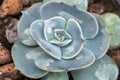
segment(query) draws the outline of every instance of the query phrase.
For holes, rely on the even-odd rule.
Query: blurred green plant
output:
[[[110,48],[113,49],[120,47],[120,18],[117,14],[111,13],[106,13],[102,15],[101,16],[104,22],[104,24],[107,30],[109,31],[111,39],[110,42]]]

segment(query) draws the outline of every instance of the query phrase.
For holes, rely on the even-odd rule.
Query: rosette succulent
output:
[[[118,74],[118,70],[115,64],[112,60],[112,59],[105,55],[106,52],[109,47],[109,36],[107,32],[103,26],[100,18],[97,14],[89,13],[83,9],[79,9],[66,3],[62,2],[58,2],[52,1],[53,2],[43,3],[38,3],[34,5],[26,11],[22,12],[23,14],[19,22],[18,29],[18,33],[19,41],[15,43],[12,49],[12,56],[17,69],[21,71],[25,76],[32,78],[41,78],[41,80],[69,80],[69,74],[71,74],[74,79],[75,80],[114,80],[116,79]],[[101,70],[103,70],[102,72],[101,74]]]

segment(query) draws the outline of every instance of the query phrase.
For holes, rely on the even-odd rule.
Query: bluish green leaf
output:
[[[53,57],[57,59],[61,59],[61,51],[60,47],[50,43],[49,42],[45,40],[44,35],[44,25],[45,25],[43,21],[41,20],[37,20],[35,21],[31,24],[30,31],[33,38],[37,43],[47,54],[52,56]]]
[[[57,73],[50,73],[41,79],[42,80],[69,80],[67,72],[61,72]]]
[[[48,19],[55,16],[61,16],[65,18],[66,20],[71,19],[71,18],[76,20],[77,21],[78,21],[81,26],[83,33],[83,37],[84,35],[85,39],[90,39],[95,37],[98,33],[99,29],[98,24],[94,16],[89,13],[86,11],[79,9],[78,9],[74,7],[61,2],[51,2],[44,4],[40,10],[41,18],[44,19]]]
[[[52,72],[61,72],[66,71],[64,72],[74,70],[81,69],[85,68],[91,65],[95,61],[95,57],[91,51],[85,48],[83,48],[80,54],[76,57],[72,59],[68,60],[64,59],[58,60],[52,57],[45,52],[44,51],[42,52],[38,51],[41,49],[39,48],[37,48],[27,54],[27,58],[35,60],[34,61],[36,66],[41,69],[44,70]],[[37,55],[37,57],[33,57],[35,56]]]
[[[66,24],[66,20],[64,18],[57,16],[52,18],[51,18],[45,21],[44,32],[45,38],[48,42],[49,41],[54,38],[54,30],[57,29],[64,29]]]
[[[40,78],[44,76],[49,72],[42,70],[41,70],[35,66],[34,62],[32,61],[34,60],[27,59],[26,56],[27,53],[35,48],[36,47],[30,47],[24,46],[22,43],[18,42],[17,42],[13,45],[12,50],[12,57],[14,61],[15,65],[15,68],[19,70],[26,76],[32,78]]]
[[[29,28],[31,24],[34,20],[39,19],[41,18],[39,12],[38,13],[40,6],[41,8],[42,3],[38,3],[34,5],[26,11],[21,12],[23,13],[18,25],[18,36],[20,41],[24,44],[28,46],[36,46],[37,45],[33,39],[32,41],[32,37],[29,35],[29,31],[26,35],[26,31],[25,30]]]
[[[71,72],[73,76],[74,80],[117,80],[119,70],[118,69],[116,65],[112,59],[106,55],[104,57],[98,60],[91,66],[85,69],[80,70],[72,71]]]
[[[37,44],[35,40],[31,37],[30,33],[30,29],[28,28],[24,30],[23,35],[27,37],[21,42],[25,45],[30,46],[37,46]]]
[[[65,59],[69,59],[73,58],[79,54],[85,44],[85,38],[84,40],[82,32],[81,27],[78,22],[73,19],[69,19],[67,23],[66,30],[72,37],[72,42],[66,46],[62,48],[62,57]]]
[[[110,38],[108,33],[105,28],[101,19],[99,15],[95,14],[93,14],[96,18],[99,24],[99,29],[100,27],[98,35],[94,38],[92,39],[87,40],[86,42],[86,46],[84,47],[86,47],[92,51],[96,57],[96,59],[99,59],[104,56],[107,51],[109,47],[110,42]]]

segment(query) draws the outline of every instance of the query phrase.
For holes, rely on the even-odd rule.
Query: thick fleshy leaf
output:
[[[45,38],[48,42],[49,41],[54,38],[54,30],[57,29],[64,29],[66,24],[66,20],[64,18],[57,16],[58,17],[54,17],[49,19],[45,21],[44,32]]]
[[[59,60],[56,59],[52,57],[45,52],[44,51],[42,52],[38,51],[41,50],[38,48],[34,49],[34,51],[28,53],[27,55],[30,55],[26,57],[34,60],[36,66],[41,69],[44,70],[52,72],[58,72],[69,71],[73,70],[82,69],[87,67],[91,65],[95,61],[95,57],[92,52],[85,48],[83,48],[80,54],[76,57],[72,59],[68,60],[63,59]],[[37,54],[37,57],[33,57],[33,56]]]
[[[86,46],[84,47],[87,47],[89,49],[95,54],[96,58],[97,59],[98,59],[104,56],[107,51],[109,47],[110,41],[109,35],[104,26],[103,27],[103,23],[99,15],[95,14],[93,14],[96,18],[99,24],[100,29],[98,34],[95,38],[87,40],[86,42]]]
[[[70,5],[77,7],[79,9],[87,10],[88,6],[88,0],[43,0],[43,2],[54,1],[64,2]]]
[[[42,80],[69,80],[67,72],[61,72],[57,73],[50,73],[41,79]]]
[[[78,55],[82,49],[85,43],[85,40],[84,40],[81,28],[78,22],[73,19],[69,19],[67,23],[66,30],[72,37],[72,42],[66,46],[60,49],[62,49],[62,57],[65,59],[70,59]]]
[[[106,55],[104,57],[98,60],[91,66],[85,69],[80,70],[72,71],[71,72],[73,76],[74,80],[117,80],[118,74],[119,73],[118,69],[116,65],[112,59]]]
[[[99,29],[97,28],[99,28],[96,20],[94,17],[95,16],[93,16],[87,12],[83,10],[79,9],[76,8],[67,4],[59,2],[49,2],[45,4],[41,7],[40,11],[42,19],[48,19],[55,16],[61,16],[67,19],[67,20],[71,18],[76,20],[77,21],[81,24],[81,26],[83,33],[84,37],[88,39],[93,38],[97,35]]]
[[[31,37],[29,28],[28,28],[24,30],[23,35],[26,36],[26,39],[22,41],[23,44],[29,46],[33,46],[37,45],[37,44],[32,37]]]
[[[102,15],[101,16],[104,22],[104,25],[108,31],[109,31],[111,40],[110,41],[110,48],[113,49],[120,47],[120,18],[117,14],[111,13],[106,13]]]
[[[23,14],[19,22],[18,27],[18,36],[20,41],[24,44],[28,46],[36,46],[37,45],[34,40],[31,40],[33,39],[29,37],[31,37],[28,32],[27,35],[25,31],[25,30],[29,28],[31,24],[34,20],[39,19],[41,18],[39,12],[38,13],[40,6],[41,8],[42,3],[38,3],[34,5],[26,11],[21,12],[23,13]]]
[[[16,42],[13,47],[12,50],[12,57],[14,61],[16,69],[20,70],[25,76],[32,78],[40,78],[44,76],[49,72],[41,70],[40,69],[36,67],[33,61],[34,60],[30,60],[26,58],[26,54],[30,51],[34,49],[36,47],[28,47],[24,46],[21,42]]]
[[[60,47],[57,46],[49,43],[49,42],[45,40],[44,35],[44,24],[45,26],[44,21],[41,20],[37,20],[35,21],[31,24],[30,30],[31,34],[34,39],[43,50],[45,50],[45,52],[46,52],[53,57],[57,59],[61,59],[61,51]]]

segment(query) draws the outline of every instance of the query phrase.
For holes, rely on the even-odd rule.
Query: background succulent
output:
[[[77,7],[78,9],[82,9],[87,10],[88,6],[88,0],[55,0],[53,1],[63,2],[69,4],[69,5]],[[47,2],[52,1],[54,0],[43,0],[43,2]]]
[[[40,80],[69,80],[69,78],[67,73],[69,70],[75,80],[80,80],[78,79],[85,80],[97,80],[114,80],[116,79],[118,74],[118,70],[115,64],[112,60],[111,58],[106,55],[105,54],[107,50],[109,47],[109,37],[107,32],[103,26],[103,24],[99,16],[100,15],[94,14],[89,13],[83,9],[79,9],[66,3],[62,2],[57,2],[53,1],[55,2],[49,2],[44,4],[42,3],[38,3],[34,5],[26,11],[24,11],[20,21],[19,22],[18,31],[19,41],[15,43],[12,49],[12,56],[17,69],[21,71],[25,76],[32,78],[43,78]],[[117,74],[113,74],[113,70],[115,73]],[[100,71],[103,70],[102,72]]]
[[[104,22],[105,27],[106,27],[110,34],[111,39],[110,44],[110,48],[113,49],[114,49],[120,46],[120,17],[117,15],[113,13],[108,13],[101,15],[101,16]]]

